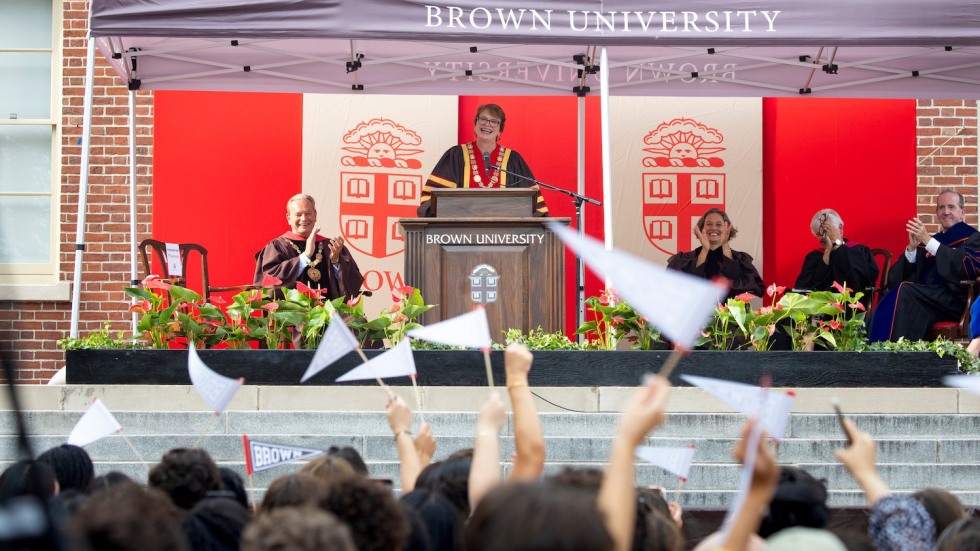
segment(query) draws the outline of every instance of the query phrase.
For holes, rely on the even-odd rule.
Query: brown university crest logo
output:
[[[647,238],[654,247],[670,255],[692,249],[693,226],[704,211],[712,207],[725,208],[725,183],[724,160],[715,155],[725,150],[721,145],[723,137],[720,132],[692,119],[678,118],[661,124],[644,137],[645,151],[650,154],[642,159],[644,169],[642,173],[643,227]]]
[[[359,124],[344,135],[342,149],[348,153],[341,157],[341,164],[346,168],[340,172],[340,228],[350,247],[373,257],[382,258],[400,253],[404,248],[404,240],[397,222],[399,218],[415,217],[425,177],[419,171],[422,162],[412,157],[424,151],[418,148],[423,141],[418,134],[389,119],[376,118]]]

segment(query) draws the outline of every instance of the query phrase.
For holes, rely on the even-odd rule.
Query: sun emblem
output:
[[[409,149],[405,146],[419,146],[422,141],[418,134],[388,119],[376,118],[366,122],[362,122],[343,136],[343,143],[352,145],[341,148],[353,154],[341,156],[341,164],[345,166],[378,167],[392,168],[392,167],[417,169],[421,167],[421,161],[408,157],[424,151],[420,149]]]
[[[643,149],[654,156],[643,158],[643,166],[650,167],[717,167],[724,166],[724,160],[719,157],[709,156],[727,149],[718,145],[724,140],[720,132],[691,119],[679,118],[661,124],[644,137],[644,144],[654,146]]]

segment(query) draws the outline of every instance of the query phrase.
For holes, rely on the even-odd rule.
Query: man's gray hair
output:
[[[939,198],[942,194],[949,193],[954,194],[958,196],[958,202],[961,209],[965,209],[965,199],[962,193],[955,189],[949,188],[942,188],[937,196],[937,206],[938,204]]]
[[[810,224],[813,235],[818,236],[817,231],[821,224],[825,216],[827,221],[836,227],[843,226],[843,221],[839,214],[833,209],[826,208],[818,211],[813,217]]]
[[[289,205],[295,202],[303,201],[307,201],[310,203],[314,210],[316,210],[315,200],[312,196],[307,194],[300,193],[290,197],[287,201],[287,215],[289,210]]]

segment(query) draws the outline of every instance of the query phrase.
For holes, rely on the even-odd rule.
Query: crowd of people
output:
[[[663,423],[672,385],[663,377],[653,376],[633,394],[620,417],[605,470],[568,468],[545,477],[546,448],[543,430],[528,383],[533,357],[525,347],[512,344],[505,352],[506,385],[511,403],[515,453],[506,472],[501,461],[500,433],[508,418],[502,398],[492,391],[477,415],[473,447],[453,452],[440,461],[433,461],[438,441],[427,424],[413,435],[414,414],[401,398],[390,397],[386,416],[396,445],[400,472],[400,493],[373,477],[356,449],[336,447],[272,481],[254,508],[238,472],[218,466],[204,448],[178,448],[167,451],[142,482],[114,471],[97,476],[85,449],[65,444],[13,464],[0,475],[0,507],[8,523],[25,498],[47,503],[53,529],[35,539],[37,549],[96,550],[389,551],[393,550],[504,551],[527,550],[678,551],[686,546],[682,533],[685,512],[654,490],[635,487],[635,450]],[[877,472],[874,438],[849,420],[842,421],[849,443],[835,454],[865,494],[870,511],[867,534],[828,532],[827,486],[804,471],[777,464],[776,451],[750,418],[732,452],[738,461],[751,466],[751,483],[730,523],[698,544],[696,549],[736,551],[749,549],[866,550],[974,550],[980,548],[980,520],[970,516],[955,496],[939,489],[926,489],[911,495],[894,495]],[[2,539],[12,532],[0,530],[0,548],[29,549]]]

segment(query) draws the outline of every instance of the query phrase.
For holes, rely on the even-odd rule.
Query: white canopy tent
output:
[[[611,179],[605,97],[612,96],[776,96],[980,99],[980,13],[974,0],[886,0],[874,2],[773,0],[753,1],[664,0],[651,9],[649,3],[621,0],[576,0],[561,2],[497,0],[489,4],[466,0],[444,4],[389,0],[91,0],[89,70],[95,45],[129,86],[133,105],[135,90],[200,90],[391,94],[514,95],[602,95],[604,179],[607,197]],[[77,336],[88,148],[83,149],[71,334]],[[86,77],[85,144],[89,138],[92,74]],[[584,165],[579,154],[579,191],[584,184]],[[584,106],[580,103],[580,137],[584,136]],[[135,241],[131,277],[136,278]]]

